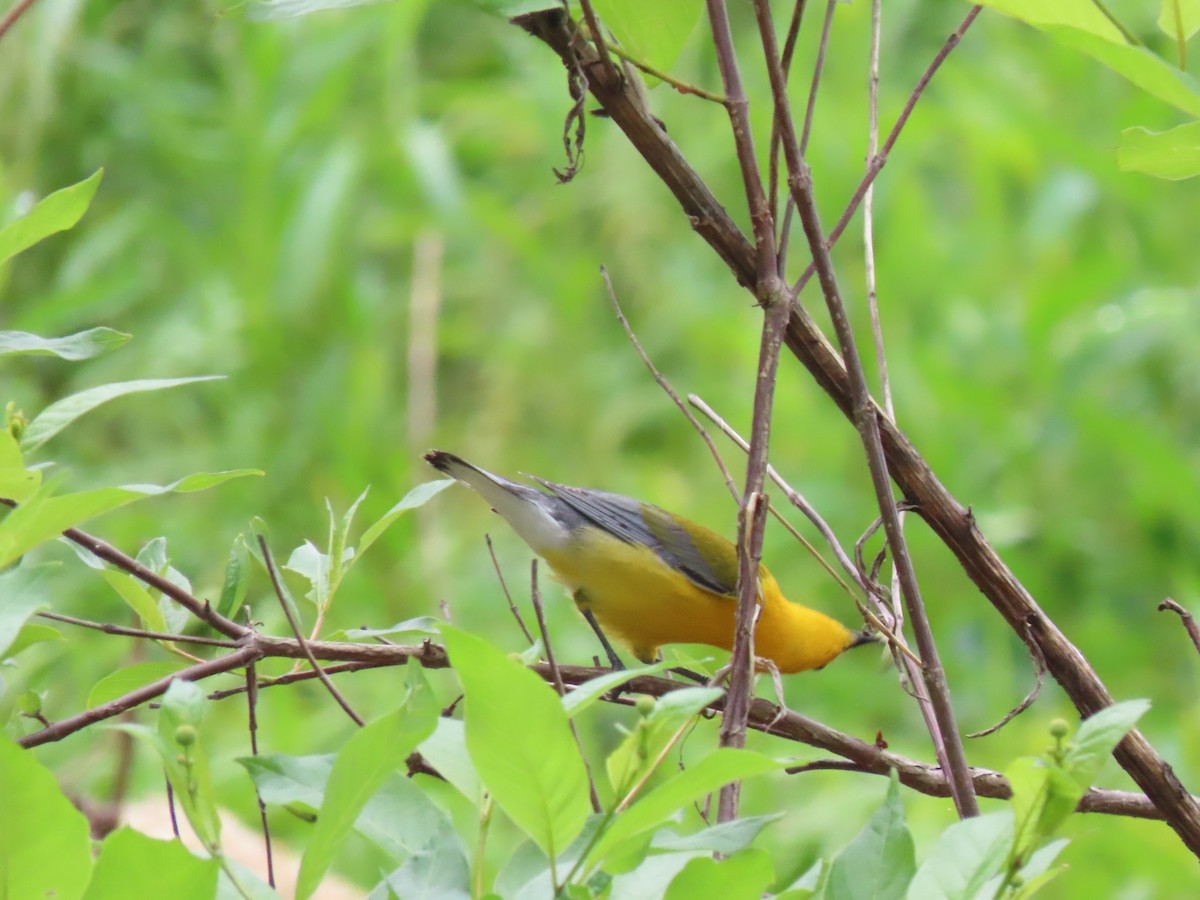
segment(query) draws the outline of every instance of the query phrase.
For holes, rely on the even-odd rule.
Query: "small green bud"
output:
[[[191,761],[186,754],[181,753],[176,756],[176,761],[179,765],[187,767],[191,765]]]
[[[1062,718],[1056,718],[1050,724],[1049,728],[1051,736],[1057,740],[1060,741],[1068,735],[1070,726],[1066,720]]]
[[[657,702],[655,698],[647,695],[640,695],[635,702],[635,708],[641,717],[648,717],[654,710]]]
[[[18,709],[24,716],[34,717],[38,716],[42,710],[42,699],[40,693],[30,690],[20,694],[17,700]]]
[[[197,736],[197,732],[194,726],[187,724],[183,724],[177,727],[174,737],[177,744],[183,747],[188,747],[196,743]]]

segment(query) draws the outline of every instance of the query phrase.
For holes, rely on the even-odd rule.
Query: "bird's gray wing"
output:
[[[717,557],[703,552],[674,516],[658,507],[621,495],[601,491],[565,486],[534,477],[535,480],[576,513],[623,541],[649,547],[672,568],[678,570],[699,587],[717,594],[730,595],[735,594],[737,577],[736,554],[722,554]],[[725,539],[704,529],[710,541],[728,543]]]

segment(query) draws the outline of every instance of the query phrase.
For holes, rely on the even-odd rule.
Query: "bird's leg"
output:
[[[623,670],[625,667],[621,660],[612,647],[590,609],[585,605],[585,601],[581,602],[582,591],[577,591],[574,598],[581,613],[598,638],[606,654],[611,666],[615,670]]]

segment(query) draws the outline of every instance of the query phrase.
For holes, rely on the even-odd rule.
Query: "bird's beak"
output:
[[[875,631],[864,630],[856,634],[850,643],[847,649],[867,644],[877,644],[883,642],[883,638]]]

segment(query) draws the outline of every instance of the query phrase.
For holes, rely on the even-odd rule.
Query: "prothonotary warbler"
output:
[[[474,489],[552,569],[603,642],[614,666],[621,666],[600,629],[625,642],[641,662],[654,662],[663,643],[697,643],[732,649],[736,603],[737,553],[734,544],[711,530],[658,507],[616,494],[565,486],[534,478],[546,492],[493,475],[447,452],[434,450],[424,456],[433,467]],[[763,566],[760,570],[761,609],[755,634],[755,655],[771,660],[782,674],[820,668],[850,647],[873,640],[855,633],[831,617],[785,599],[774,577]]]

